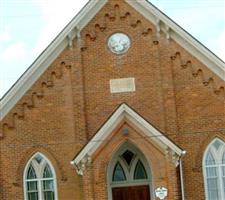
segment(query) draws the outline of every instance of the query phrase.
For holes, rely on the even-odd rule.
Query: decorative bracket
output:
[[[69,48],[72,49],[73,47],[73,38],[71,33],[69,34],[67,35],[69,36],[67,36]]]
[[[179,163],[180,157],[174,152],[172,152],[172,161],[176,167],[180,164]]]
[[[162,20],[158,19],[156,21],[156,27],[157,35],[159,36],[161,31],[161,27],[160,23],[161,25],[161,21]]]
[[[166,26],[166,32],[165,30],[166,36],[166,37],[169,41],[171,39],[170,32],[171,32],[171,28],[168,26]]]
[[[172,163],[177,167],[179,164],[180,157],[177,153],[172,150],[168,148],[165,150],[165,154],[168,159],[171,160]]]
[[[80,31],[78,27],[75,27],[75,28],[71,30],[69,34],[67,36],[68,44],[71,50],[73,47],[73,40],[75,37],[79,39],[81,36],[80,35]]]
[[[85,169],[86,171],[87,166],[88,166],[92,163],[92,159],[91,158],[87,153],[84,158],[77,164],[73,162],[71,162],[72,166],[73,164],[77,172],[77,174],[83,176],[84,174]]]
[[[79,27],[75,27],[76,38],[80,38],[81,36]]]

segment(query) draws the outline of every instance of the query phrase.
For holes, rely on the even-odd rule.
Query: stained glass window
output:
[[[124,171],[120,163],[118,161],[117,164],[115,166],[113,174],[113,181],[125,181],[126,179]]]
[[[40,164],[43,158],[40,154],[37,154],[34,159]]]
[[[27,175],[27,179],[36,179],[36,174],[34,169],[32,165],[30,165],[28,171]]]
[[[133,161],[134,155],[134,153],[129,150],[126,150],[122,155],[123,159],[125,160],[129,167],[129,164],[130,166],[132,159]]]
[[[147,179],[147,176],[146,171],[143,164],[139,159],[138,161],[135,168],[134,175],[134,179],[137,179],[135,180],[140,179]]]
[[[48,164],[46,164],[43,175],[44,178],[52,178],[53,176],[52,172]]]

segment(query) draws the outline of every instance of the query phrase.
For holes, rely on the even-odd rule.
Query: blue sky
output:
[[[86,4],[87,0],[13,0],[0,0],[0,98],[5,93],[22,74],[32,63],[36,58],[56,36],[66,25],[79,10]],[[165,13],[177,23],[190,33],[223,60],[225,60],[225,0],[151,0],[151,2]]]

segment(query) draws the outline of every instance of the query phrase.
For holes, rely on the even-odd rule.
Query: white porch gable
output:
[[[92,156],[98,149],[117,126],[124,120],[130,121],[132,124],[144,133],[146,138],[148,138],[152,140],[160,147],[166,151],[170,150],[179,157],[183,154],[185,153],[185,152],[166,137],[159,130],[154,127],[136,112],[127,105],[126,104],[122,104],[112,115],[108,120],[100,129],[95,135],[86,145],[75,157],[73,161],[71,161],[71,164],[75,166],[78,173],[78,174],[83,175],[83,170],[81,169],[86,167],[84,166],[83,166]]]

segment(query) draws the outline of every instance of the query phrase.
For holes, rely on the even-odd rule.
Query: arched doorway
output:
[[[112,200],[151,200],[151,173],[150,168],[147,161],[142,153],[133,145],[127,142],[122,145],[113,157],[109,165],[108,172],[108,185],[109,185],[108,189],[109,199]]]

